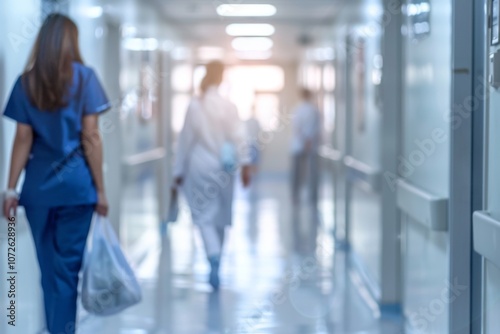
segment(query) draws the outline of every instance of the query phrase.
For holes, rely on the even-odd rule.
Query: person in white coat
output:
[[[318,149],[320,144],[321,134],[321,115],[319,109],[313,102],[313,93],[307,89],[302,89],[301,93],[302,101],[296,108],[293,113],[293,134],[291,147],[292,159],[292,199],[294,204],[298,204],[302,187],[307,181],[307,186],[309,193],[309,199],[312,205],[316,205],[318,198],[319,170],[319,162]]]
[[[226,228],[232,224],[232,209],[234,178],[240,165],[241,169],[242,182],[245,187],[250,183],[250,172],[248,152],[245,142],[245,134],[242,122],[239,119],[236,106],[221,96],[218,92],[218,88],[223,79],[224,65],[219,62],[211,62],[206,67],[206,74],[201,84],[201,96],[194,97],[189,106],[182,131],[179,136],[174,169],[174,177],[176,186],[180,188],[187,200],[194,224],[199,228],[211,268],[209,282],[216,291],[219,287],[219,269]]]
[[[259,137],[261,134],[262,130],[256,114],[256,108],[255,104],[252,108],[252,114],[250,118],[245,122],[247,137],[249,145],[249,149],[251,161],[253,168],[253,172],[256,173],[258,169],[258,166],[260,162],[261,152],[260,141]]]

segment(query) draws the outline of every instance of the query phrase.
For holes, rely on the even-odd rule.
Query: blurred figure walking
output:
[[[256,106],[254,105],[252,109],[252,115],[245,123],[249,153],[250,157],[250,162],[252,175],[252,179],[255,180],[258,176],[259,168],[261,157],[261,147],[260,138],[262,130],[256,114]],[[257,196],[256,182],[252,182],[252,184],[249,188],[249,192],[250,198],[253,202]]]
[[[257,172],[260,161],[261,152],[260,141],[259,137],[262,130],[256,114],[256,108],[255,104],[252,108],[252,115],[245,123],[247,135],[247,138],[249,145],[250,162],[253,168],[254,172]]]
[[[302,101],[296,108],[293,113],[293,130],[291,147],[292,161],[292,200],[295,205],[300,203],[300,197],[303,185],[307,183],[308,194],[310,202],[314,207],[317,203],[318,199],[319,167],[319,163],[318,148],[320,143],[321,133],[321,117],[319,109],[313,102],[313,93],[307,89],[302,89],[301,94]]]
[[[176,186],[181,188],[188,202],[194,224],[199,228],[211,268],[209,282],[216,291],[219,287],[219,269],[226,229],[232,222],[232,210],[234,179],[238,165],[242,166],[241,172],[242,182],[245,187],[250,183],[250,160],[245,141],[245,132],[235,106],[219,94],[218,89],[223,80],[224,66],[221,62],[211,62],[206,67],[206,74],[201,84],[201,96],[193,98],[188,109],[183,128],[179,136],[174,169],[174,175]]]
[[[44,300],[46,325],[49,333],[54,334],[64,333],[75,334],[76,320],[78,275],[94,210],[105,217],[109,211],[104,188],[102,165],[102,144],[98,127],[98,116],[111,107],[94,71],[83,65],[78,44],[78,29],[74,22],[64,15],[51,13],[43,23],[26,70],[15,85],[3,115],[18,122],[13,146],[8,184],[3,208],[6,218],[16,214],[18,204],[24,206],[35,244],[40,269]],[[25,177],[20,198],[15,190],[20,174],[25,169]]]

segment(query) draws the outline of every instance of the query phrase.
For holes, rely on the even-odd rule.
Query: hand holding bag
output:
[[[233,143],[227,140],[226,140],[223,145],[221,149],[221,157],[222,167],[224,171],[230,174],[234,173],[238,166],[236,149]]]
[[[90,247],[87,244],[87,252],[84,266],[82,288],[82,303],[84,308],[90,313],[95,315],[104,316],[116,314],[140,302],[142,298],[141,290],[133,271],[126,259],[121,249],[119,242],[115,233],[106,217],[96,216],[94,224]]]

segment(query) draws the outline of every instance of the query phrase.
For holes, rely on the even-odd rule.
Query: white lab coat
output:
[[[210,87],[202,97],[196,97],[192,99],[186,115],[184,126],[179,136],[174,169],[174,177],[183,177],[183,183],[181,189],[185,196],[190,207],[193,221],[197,225],[203,226],[208,225],[224,226],[231,225],[234,180],[234,176],[223,171],[221,157],[221,150],[226,141],[232,142],[235,146],[238,153],[239,163],[244,164],[248,163],[248,151],[245,144],[244,131],[242,124],[238,116],[236,106],[219,95],[216,87]]]
[[[251,118],[245,122],[246,127],[246,131],[247,135],[249,152],[252,165],[258,165],[260,158],[260,152],[259,137],[261,133],[261,128],[259,122],[256,118]]]

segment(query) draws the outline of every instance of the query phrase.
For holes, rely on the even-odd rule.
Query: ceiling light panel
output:
[[[238,51],[265,51],[270,50],[273,46],[273,42],[270,38],[264,37],[238,37],[233,40],[232,43],[233,48]]]
[[[231,36],[271,36],[275,33],[275,29],[273,25],[269,24],[231,24],[226,27],[226,33]]]
[[[218,15],[222,16],[245,17],[261,17],[272,16],[276,14],[277,10],[275,6],[267,4],[222,4],[217,7],[217,11]]]
[[[237,58],[241,59],[242,60],[267,60],[271,58],[273,54],[272,51],[267,50],[269,51],[240,51],[235,54]]]

